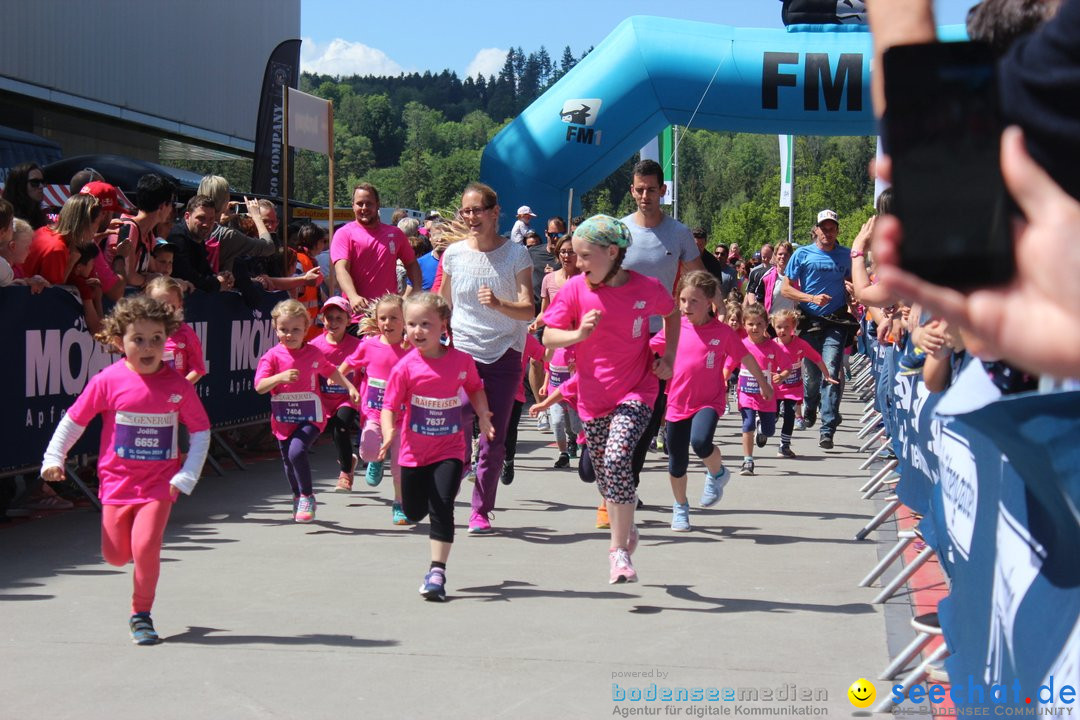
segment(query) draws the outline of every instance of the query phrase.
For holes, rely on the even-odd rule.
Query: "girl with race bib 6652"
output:
[[[124,358],[95,375],[60,422],[44,455],[42,476],[49,483],[63,480],[65,459],[95,415],[102,415],[98,468],[102,509],[102,553],[108,564],[122,566],[134,561],[134,587],[129,628],[135,644],[152,645],[160,641],[150,617],[160,571],[160,551],[167,521],[178,493],[190,494],[199,478],[211,439],[208,417],[191,383],[162,361],[166,340],[180,327],[180,315],[168,306],[147,296],[121,298],[95,337],[103,344],[123,354]],[[178,431],[181,424],[190,432],[190,448],[186,459],[181,461],[178,445]]]

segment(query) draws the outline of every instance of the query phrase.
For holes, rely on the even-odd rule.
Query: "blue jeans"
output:
[[[844,347],[847,336],[847,328],[830,325],[826,325],[818,330],[805,332],[801,337],[821,354],[823,361],[833,378],[840,380],[838,385],[826,384],[822,390],[822,375],[818,367],[806,359],[803,360],[804,404],[806,408],[816,408],[820,406],[821,428],[820,432],[822,436],[832,436],[840,423],[839,407],[845,383],[845,378],[843,373]]]

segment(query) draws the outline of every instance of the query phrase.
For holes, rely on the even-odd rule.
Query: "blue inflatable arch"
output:
[[[481,178],[498,192],[505,222],[520,205],[530,205],[541,218],[566,214],[572,190],[575,214],[580,212],[579,198],[670,124],[688,125],[693,115],[692,128],[743,132],[812,135],[876,135],[870,91],[871,36],[865,29],[846,25],[801,26],[807,30],[753,29],[638,15],[625,20],[586,57],[525,110],[487,145],[482,158]],[[950,40],[965,37],[962,25],[939,28],[939,37]]]

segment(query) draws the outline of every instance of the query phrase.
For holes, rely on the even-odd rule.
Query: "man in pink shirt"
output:
[[[355,220],[334,233],[330,248],[330,257],[336,278],[355,315],[363,311],[370,301],[388,293],[397,293],[396,260],[401,261],[411,282],[405,293],[422,286],[422,273],[412,248],[405,236],[396,226],[382,223],[379,214],[379,196],[375,186],[362,182],[353,189],[353,207]]]

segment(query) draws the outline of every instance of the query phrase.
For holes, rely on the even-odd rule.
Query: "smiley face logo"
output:
[[[873,684],[872,684],[864,678],[860,678],[851,685],[848,690],[848,697],[853,706],[860,708],[867,708],[872,704],[876,696],[876,690]]]

